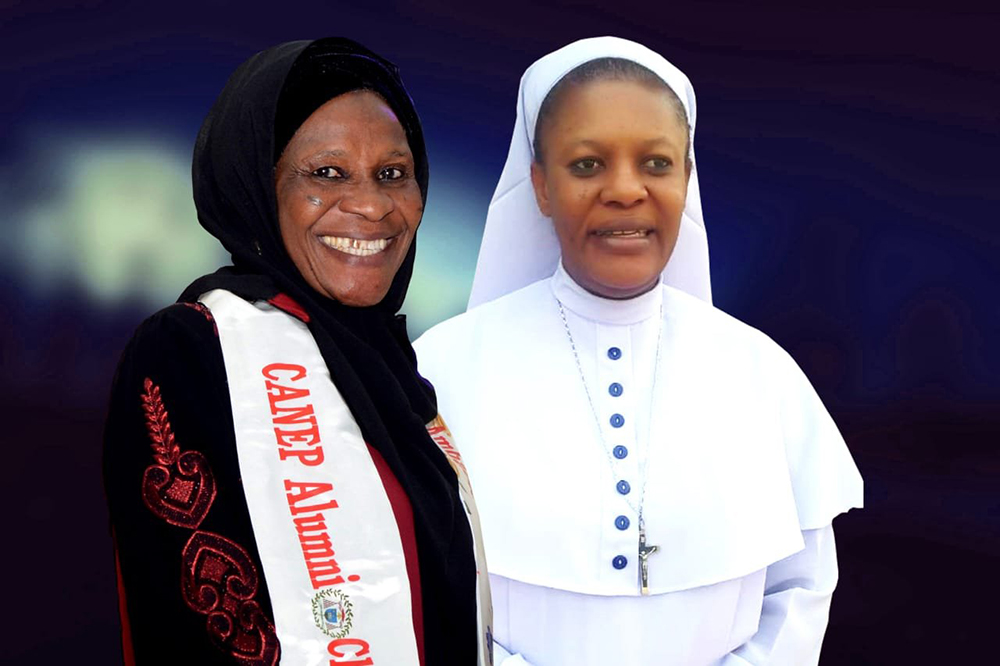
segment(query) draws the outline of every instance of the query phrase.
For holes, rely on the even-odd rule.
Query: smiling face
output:
[[[540,211],[552,220],[560,245],[564,267],[575,281],[590,292],[609,298],[631,298],[655,286],[676,244],[686,197],[689,170],[686,165],[688,134],[664,90],[630,80],[596,80],[567,88],[540,130],[544,161],[532,163],[532,181]]]
[[[314,112],[296,131],[274,168],[280,233],[286,250],[302,276],[318,293],[350,306],[373,306],[384,298],[412,242],[423,212],[423,201],[415,175],[414,160],[403,129],[394,113],[380,96],[367,91],[356,91],[333,98]]]

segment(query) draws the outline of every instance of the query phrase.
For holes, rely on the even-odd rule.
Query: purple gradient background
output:
[[[534,10],[504,3],[471,12],[458,3],[276,3],[264,12],[241,4],[207,0],[168,10],[148,3],[78,1],[59,9],[35,3],[2,3],[0,161],[6,189],[45,186],[25,178],[23,132],[39,125],[98,135],[133,129],[154,131],[189,151],[202,118],[231,71],[250,54],[280,41],[339,34],[359,40],[399,64],[427,128],[432,167],[431,196],[446,211],[448,184],[435,179],[435,163],[460,164],[483,215],[449,222],[481,228],[493,186],[505,159],[520,74],[535,58],[574,39],[606,33],[633,38],[661,52],[689,75],[699,96],[697,151],[711,251],[716,305],[771,335],[797,359],[838,421],[866,480],[866,508],[837,519],[841,574],[824,649],[823,665],[976,663],[995,654],[1000,545],[1000,353],[994,342],[1000,320],[998,301],[1000,98],[1000,17],[941,2],[927,11],[906,3],[849,3],[810,9],[788,1],[750,9],[744,3],[708,2],[650,10],[651,3],[550,3]],[[100,440],[106,397],[119,351],[151,306],[97,307],[82,290],[67,284],[58,295],[37,295],[15,266],[0,267],[0,403],[5,427],[2,496],[7,533],[3,550],[6,608],[0,660],[8,664],[115,663],[120,657],[114,573],[100,478]]]

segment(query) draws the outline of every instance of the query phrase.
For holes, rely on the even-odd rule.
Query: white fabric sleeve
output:
[[[721,662],[722,666],[770,665],[777,666],[809,666],[818,664],[822,642],[826,629],[832,595],[838,580],[836,550],[832,525],[802,532],[806,548],[767,567],[763,602],[758,630],[747,642],[731,653]]]
[[[493,642],[494,660],[494,666],[532,666],[519,654],[511,655],[504,647],[494,640]]]

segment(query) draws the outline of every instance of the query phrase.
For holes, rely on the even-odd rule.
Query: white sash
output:
[[[409,584],[399,530],[380,477],[355,420],[333,383],[317,346],[304,323],[263,302],[251,304],[225,290],[213,290],[199,299],[211,309],[218,329],[229,384],[240,470],[251,520],[272,604],[283,664],[419,665]],[[475,512],[461,460],[436,438],[457,469],[479,556],[480,664],[489,664],[489,590]]]
[[[475,502],[467,469],[456,446],[454,437],[440,414],[426,426],[433,440],[447,457],[458,478],[460,495],[469,520],[474,543],[477,566],[477,599],[479,648],[478,655],[479,666],[492,665],[494,661],[492,634],[493,630],[491,593],[479,515]]]

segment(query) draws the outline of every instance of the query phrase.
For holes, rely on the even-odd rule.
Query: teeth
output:
[[[598,231],[596,235],[605,236],[629,237],[636,236],[643,237],[648,235],[649,231],[647,230],[609,230],[605,231]]]
[[[357,256],[369,256],[380,253],[385,250],[391,239],[385,239],[363,240],[343,237],[325,236],[319,236],[320,240],[329,247],[345,253]]]

